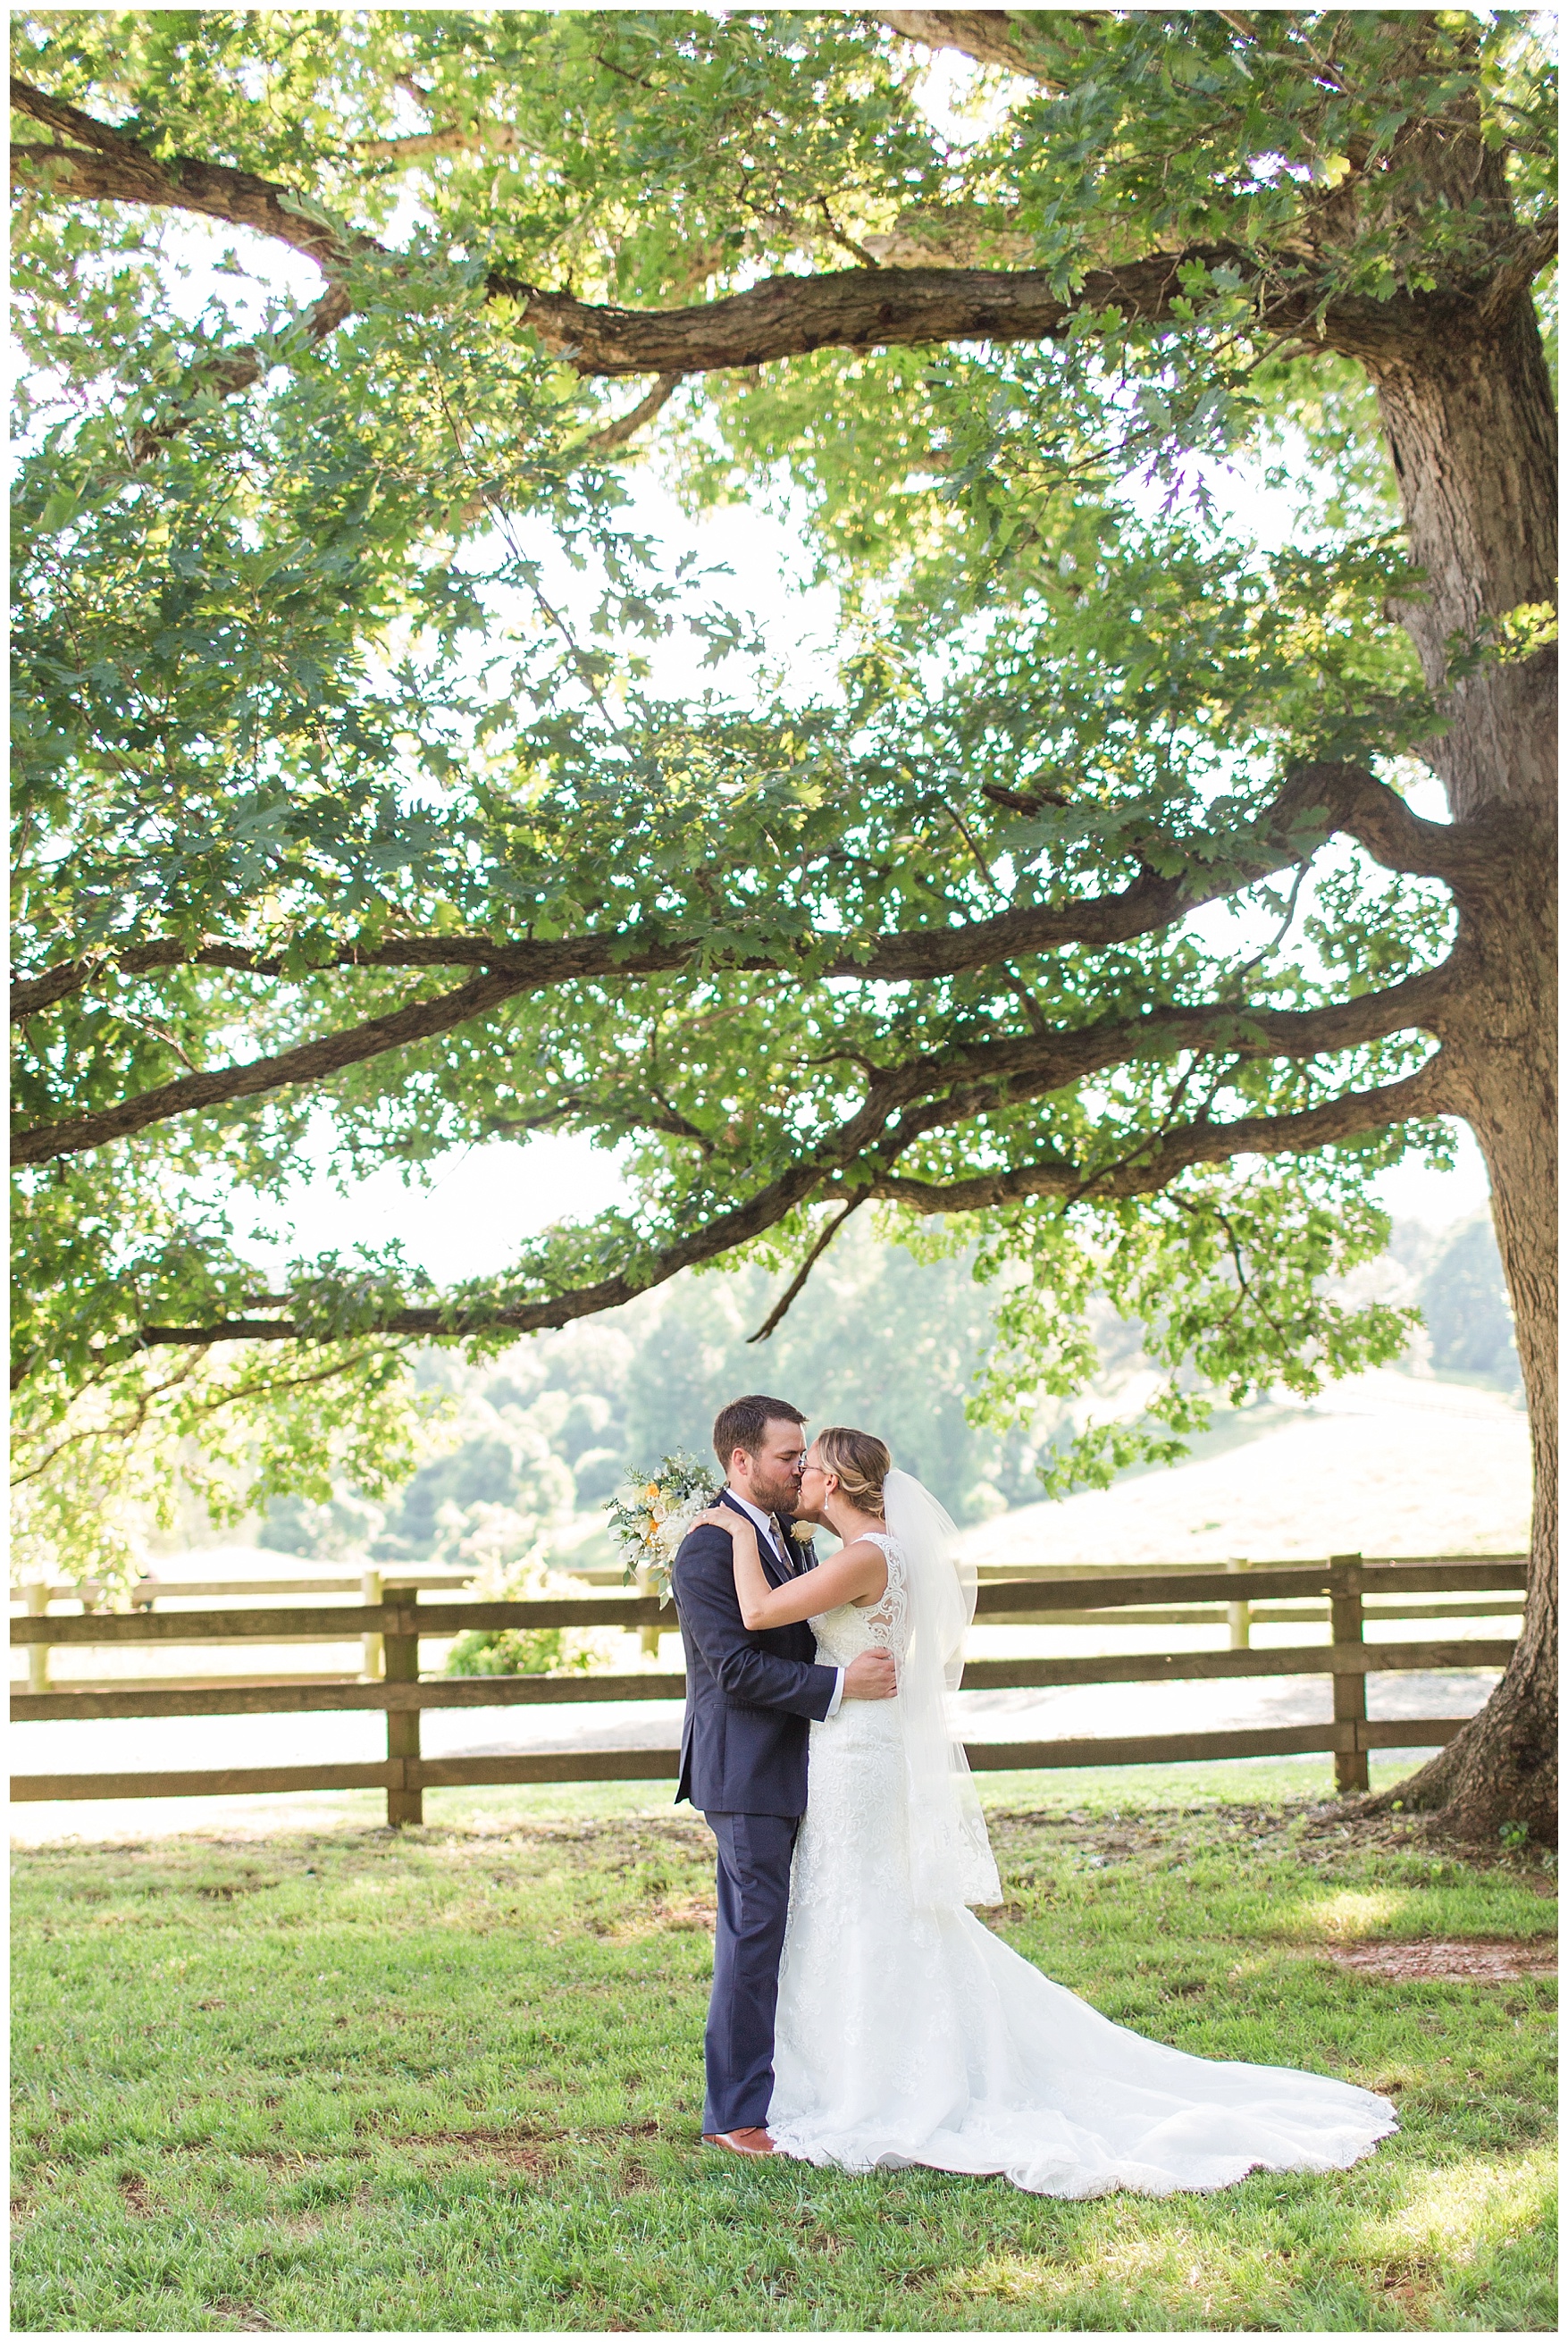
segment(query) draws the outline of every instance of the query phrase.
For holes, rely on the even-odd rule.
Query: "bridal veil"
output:
[[[899,1546],[904,1563],[904,1644],[896,1705],[902,1728],[914,1898],[918,1907],[994,1905],[1004,1899],[980,1803],[948,1697],[961,1682],[964,1638],[975,1608],[976,1572],[957,1552],[955,1525],[930,1492],[914,1476],[895,1468],[888,1472],[883,1489],[887,1532]]]

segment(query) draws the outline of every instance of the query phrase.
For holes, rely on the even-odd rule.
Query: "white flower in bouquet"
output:
[[[664,1459],[651,1475],[630,1475],[624,1494],[608,1504],[612,1535],[625,1556],[624,1576],[628,1583],[642,1577],[666,1605],[671,1598],[670,1574],[675,1555],[695,1519],[714,1503],[718,1492],[711,1467],[682,1450]]]

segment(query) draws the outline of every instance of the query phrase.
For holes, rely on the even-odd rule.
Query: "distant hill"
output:
[[[975,1561],[989,1564],[1182,1561],[1204,1566],[1231,1560],[1316,1559],[1338,1551],[1392,1556],[1524,1549],[1528,1546],[1532,1478],[1528,1426],[1523,1411],[1500,1392],[1384,1371],[1335,1386],[1313,1406],[1258,1409],[1256,1436],[1168,1470],[1125,1476],[1111,1488],[1021,1507],[965,1533],[965,1547]]]
[[[345,1496],[331,1506],[275,1500],[258,1536],[274,1551],[319,1557],[362,1555],[390,1564],[468,1558],[482,1548],[519,1552],[538,1540],[577,1546],[629,1467],[644,1468],[680,1446],[705,1455],[708,1428],[720,1404],[747,1388],[772,1391],[810,1409],[814,1425],[845,1420],[878,1430],[965,1525],[1039,1508],[1035,1461],[1064,1423],[1056,1406],[1006,1437],[970,1426],[964,1412],[993,1301],[962,1257],[923,1264],[901,1248],[847,1234],[767,1346],[748,1342],[775,1296],[778,1283],[759,1268],[685,1279],[607,1316],[518,1345],[495,1365],[474,1371],[446,1354],[429,1354],[420,1373],[454,1392],[463,1415],[456,1446],[423,1466],[387,1508]],[[1368,1386],[1456,1377],[1504,1396],[1521,1390],[1512,1324],[1489,1215],[1483,1211],[1443,1232],[1399,1222],[1387,1254],[1357,1275],[1367,1289],[1422,1311],[1426,1327],[1413,1347],[1410,1376],[1361,1378]],[[1160,1508],[1223,1454],[1295,1426],[1294,1411],[1264,1407],[1223,1413],[1179,1472],[1129,1475],[1123,1485],[1148,1484],[1133,1506]],[[1102,1334],[1106,1406],[1139,1367],[1139,1332],[1107,1315]],[[1050,1511],[1055,1522],[1093,1517],[1101,1499],[1082,1495]],[[1428,1473],[1420,1440],[1394,1444],[1413,1473]],[[1281,1457],[1311,1449],[1317,1434],[1276,1451]]]

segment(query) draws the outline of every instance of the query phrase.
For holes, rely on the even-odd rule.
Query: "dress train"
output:
[[[788,1925],[781,1968],[770,2129],[781,2152],[855,2172],[919,2165],[968,2174],[1004,2174],[1019,2188],[1054,2197],[1091,2197],[1119,2188],[1154,2196],[1227,2187],[1253,2169],[1319,2171],[1348,2167],[1397,2126],[1391,2104],[1357,2086],[1297,2069],[1205,2060],[1154,2042],[1113,2023],[1012,1950],[964,1907],[919,1908],[913,1893],[903,1746],[895,1702],[850,1702],[811,1733],[808,1806],[794,1851]],[[898,1547],[888,1537],[890,1595],[870,1613],[849,1606],[812,1620],[823,1660],[844,1666],[862,1649],[899,1644]]]

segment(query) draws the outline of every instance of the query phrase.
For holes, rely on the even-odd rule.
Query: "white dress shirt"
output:
[[[745,1515],[757,1531],[759,1541],[766,1544],[774,1557],[784,1563],[790,1575],[797,1574],[790,1558],[784,1551],[779,1542],[780,1533],[774,1516],[762,1510],[742,1496],[732,1486],[726,1486],[724,1493]],[[835,1716],[842,1703],[845,1671],[842,1666],[834,1669],[835,1684],[824,1721]]]

